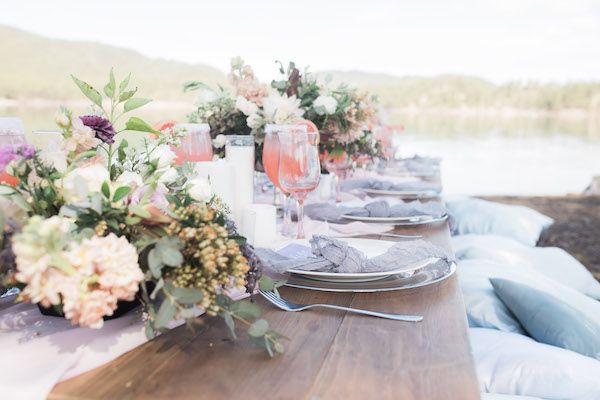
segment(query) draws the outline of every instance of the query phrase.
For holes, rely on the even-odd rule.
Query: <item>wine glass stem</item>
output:
[[[305,237],[304,229],[303,225],[304,209],[304,199],[302,198],[298,198],[297,201],[297,215],[298,219],[297,226],[297,239],[304,239]]]
[[[289,235],[293,235],[292,225],[291,210],[291,198],[289,193],[282,191],[284,198],[282,206],[283,208],[283,217],[282,232],[285,236]]]
[[[338,171],[334,174],[335,184],[335,199],[336,203],[342,202],[341,201],[341,178]]]

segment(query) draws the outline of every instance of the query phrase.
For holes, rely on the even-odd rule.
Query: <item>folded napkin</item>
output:
[[[339,223],[348,223],[351,221],[342,217],[348,215],[366,217],[376,217],[380,218],[391,217],[396,217],[431,216],[435,218],[441,217],[447,213],[445,206],[440,202],[422,202],[418,200],[410,202],[399,202],[392,205],[388,202],[384,200],[369,203],[361,207],[356,207],[338,206],[328,203],[319,203],[309,204],[305,206],[305,215],[311,219]]]
[[[371,178],[362,179],[347,180],[341,183],[340,188],[344,191],[348,191],[358,189],[373,189],[378,190],[401,191],[431,191],[440,192],[440,187],[438,183],[422,181],[412,181],[395,183],[390,181],[384,181]]]
[[[290,269],[325,272],[344,273],[359,273],[380,272],[398,270],[412,265],[417,262],[432,258],[437,258],[446,263],[453,261],[453,256],[441,248],[421,239],[397,242],[385,253],[369,259],[364,253],[340,240],[315,234],[310,241],[313,256],[294,258],[287,257],[268,249],[257,248],[256,253],[266,268],[272,272],[283,273]]]

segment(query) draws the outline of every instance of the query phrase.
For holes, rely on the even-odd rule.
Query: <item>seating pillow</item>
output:
[[[558,299],[549,293],[535,289],[525,284],[506,279],[492,278],[491,283],[500,299],[513,313],[530,336],[540,342],[567,349],[600,360],[600,321],[589,318],[584,314],[570,305]],[[598,312],[600,312],[600,304],[598,304]]]
[[[600,362],[596,360],[568,350],[536,342],[532,339],[522,335],[494,330],[477,328],[471,328],[470,333],[471,346],[481,391],[500,394],[530,396],[551,400],[600,400]]]
[[[507,238],[495,235],[462,235],[453,237],[453,245],[455,253],[459,259],[483,259],[492,260],[510,266],[521,268],[530,268],[536,270],[544,275],[596,299],[600,299],[600,284],[587,269],[587,268],[567,252],[559,248],[551,247],[529,247]]]
[[[454,221],[453,228],[453,234],[495,234],[512,238],[526,245],[535,246],[539,239],[541,232],[553,223],[553,219],[527,207],[514,205],[507,205],[474,198],[461,198],[463,199],[447,200],[446,205]]]

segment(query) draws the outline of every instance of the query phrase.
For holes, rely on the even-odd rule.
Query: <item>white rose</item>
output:
[[[209,103],[215,101],[218,97],[217,93],[212,90],[206,89],[200,91],[198,98],[198,103],[201,104]]]
[[[313,106],[318,115],[322,115],[326,114],[330,115],[335,113],[338,105],[337,100],[331,96],[325,95],[321,95],[314,100]]]
[[[256,129],[260,127],[263,123],[263,120],[261,116],[257,113],[248,116],[246,121],[248,126],[252,129]]]
[[[157,169],[165,169],[171,166],[176,157],[176,155],[171,149],[168,145],[159,145],[151,152],[150,157],[151,160],[158,160]]]
[[[212,192],[209,181],[203,178],[196,178],[189,181],[188,192],[193,199],[200,202],[206,202],[210,200],[212,196]]]
[[[143,179],[141,175],[135,172],[125,171],[116,179],[116,183],[120,186],[124,186],[139,187],[143,185]]]
[[[69,117],[63,112],[59,111],[55,116],[55,121],[58,126],[62,128],[68,128],[71,122]]]
[[[239,95],[236,99],[235,107],[247,116],[249,116],[257,112],[258,111],[258,107],[254,102],[250,101],[243,97],[244,96]]]
[[[158,181],[158,182],[166,185],[171,183],[175,181],[178,177],[179,175],[176,169],[174,168],[168,168],[163,172]]]
[[[226,139],[225,135],[221,134],[219,134],[213,141],[213,146],[216,148],[222,148],[226,143]]]
[[[78,167],[67,174],[62,180],[63,196],[68,203],[76,202],[84,200],[87,198],[88,194],[95,192],[100,192],[103,181],[110,181],[109,173],[106,167],[99,164],[93,164],[88,166]]]

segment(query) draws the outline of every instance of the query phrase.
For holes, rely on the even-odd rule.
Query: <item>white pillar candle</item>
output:
[[[232,211],[235,203],[235,172],[232,164],[224,160],[218,160],[220,161],[200,162],[195,162],[195,170],[198,177],[209,179],[212,192],[217,196],[231,209]]]
[[[233,166],[235,177],[234,181],[235,193],[235,198],[232,211],[233,218],[240,230],[242,229],[242,216],[244,208],[248,205],[252,204],[254,200],[254,164],[255,160],[254,153],[254,137],[250,135],[228,135],[227,142],[225,151],[226,155],[226,160]]]
[[[250,204],[245,207],[243,211],[241,234],[246,237],[249,244],[258,247],[272,247],[277,240],[276,217],[276,209],[273,205],[265,204]]]

